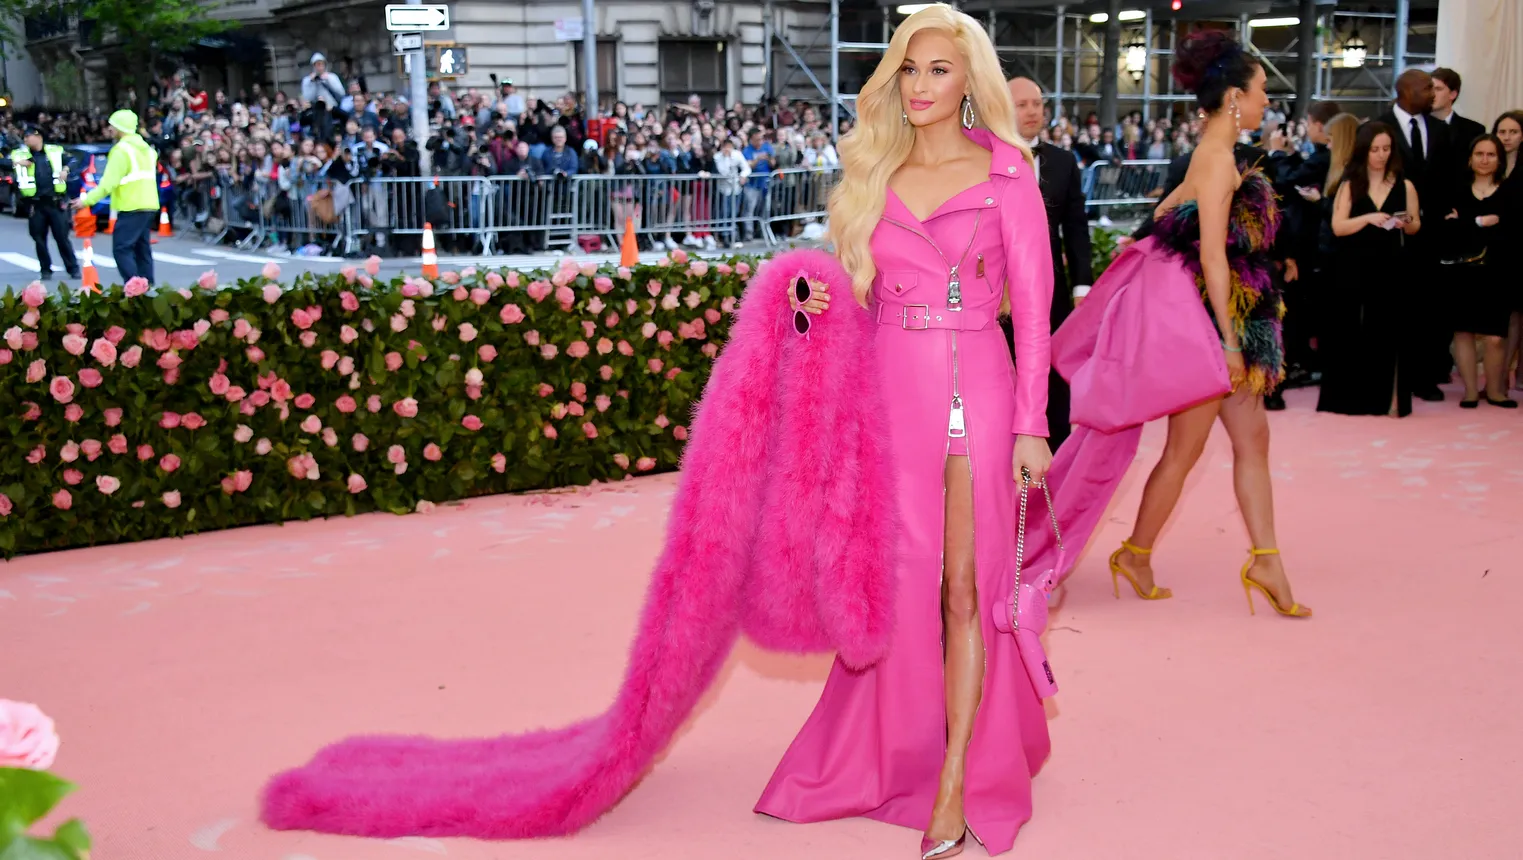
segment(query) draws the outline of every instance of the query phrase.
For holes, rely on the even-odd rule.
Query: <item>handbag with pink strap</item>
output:
[[[1057,686],[1040,638],[1047,626],[1049,601],[1057,579],[1057,572],[1065,568],[1065,552],[1050,492],[1045,480],[1039,485],[1045,498],[1058,552],[1054,567],[1046,569],[1036,576],[1023,576],[1025,537],[1030,476],[1023,467],[1013,588],[1006,600],[995,604],[993,621],[996,630],[1015,635],[1021,658],[1036,693],[1042,700],[1057,693]]]

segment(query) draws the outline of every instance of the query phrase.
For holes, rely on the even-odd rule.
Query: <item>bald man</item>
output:
[[[1441,401],[1444,397],[1438,386],[1449,381],[1454,367],[1449,345],[1452,339],[1453,325],[1440,310],[1447,305],[1442,289],[1447,279],[1439,263],[1440,245],[1437,234],[1446,227],[1442,216],[1450,211],[1447,199],[1456,182],[1447,125],[1428,116],[1435,98],[1431,74],[1420,69],[1408,69],[1396,79],[1396,100],[1389,111],[1377,119],[1396,130],[1395,148],[1399,152],[1403,175],[1414,184],[1421,209],[1422,229],[1411,240],[1406,254],[1412,264],[1406,286],[1411,294],[1395,298],[1412,311],[1407,330],[1396,334],[1401,344],[1401,372],[1408,373],[1413,396],[1426,401]]]
[[[1081,169],[1072,153],[1042,142],[1039,138],[1045,123],[1043,94],[1037,84],[1026,78],[1015,78],[1008,83],[1016,108],[1017,133],[1031,148],[1037,159],[1039,186],[1045,204],[1054,269],[1054,294],[1051,310],[1051,324],[1054,332],[1089,289],[1092,279],[1090,234],[1086,215]],[[1050,443],[1055,451],[1069,433],[1069,390],[1066,382],[1054,371],[1050,376],[1048,408]]]

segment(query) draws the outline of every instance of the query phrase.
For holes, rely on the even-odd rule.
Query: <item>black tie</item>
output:
[[[1421,128],[1417,117],[1412,117],[1410,121],[1411,135],[1411,147],[1413,154],[1413,172],[1421,172],[1425,162],[1425,151]]]

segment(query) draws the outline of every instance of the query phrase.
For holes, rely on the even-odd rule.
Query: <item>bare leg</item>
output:
[[[1477,359],[1475,344],[1475,334],[1460,332],[1455,334],[1453,344],[1454,355],[1465,389],[1461,402],[1478,400]]]
[[[1134,528],[1129,543],[1147,551],[1152,548],[1178,501],[1186,478],[1201,455],[1222,402],[1216,399],[1170,416],[1167,440],[1162,457],[1148,478]],[[1149,592],[1155,583],[1149,556],[1123,551],[1116,559],[1120,565],[1133,574],[1144,592]]]
[[[946,505],[942,592],[945,653],[945,676],[948,744],[937,795],[927,836],[937,841],[959,839],[966,829],[963,792],[967,750],[972,736],[974,720],[982,693],[985,663],[976,581],[972,482],[968,457],[948,457],[945,469]]]
[[[1499,336],[1483,336],[1483,346],[1486,392],[1490,399],[1499,401],[1506,400],[1508,396],[1507,376],[1503,362],[1505,346],[1504,339]]]
[[[1516,368],[1516,375],[1514,387],[1523,387],[1523,367],[1519,363],[1519,352],[1523,345],[1523,312],[1515,311],[1510,315],[1509,330],[1503,360],[1504,364],[1503,368],[1504,372],[1513,372]]]
[[[1269,458],[1269,428],[1262,398],[1240,392],[1222,401],[1221,418],[1232,442],[1234,457],[1234,485],[1240,509],[1253,546],[1262,549],[1277,549]],[[1279,555],[1256,556],[1248,577],[1265,586],[1283,606],[1290,607],[1294,600]]]

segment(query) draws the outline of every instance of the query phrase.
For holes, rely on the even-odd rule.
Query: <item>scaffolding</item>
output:
[[[1044,3],[1033,0],[968,0],[958,6],[984,23],[1008,72],[1035,79],[1052,101],[1055,116],[1113,97],[1119,109],[1140,110],[1148,120],[1194,98],[1176,90],[1169,68],[1179,37],[1191,26],[1229,27],[1265,67],[1273,94],[1298,100],[1336,99],[1341,103],[1374,105],[1391,101],[1395,78],[1408,66],[1430,66],[1435,60],[1436,0],[1389,0],[1339,4],[1333,0],[1260,0],[1231,4],[1190,2],[1178,13],[1156,0],[1130,0],[1118,15],[1122,35],[1110,54],[1116,73],[1107,75],[1105,2]],[[768,96],[773,94],[772,46],[776,44],[830,106],[831,129],[839,130],[842,118],[855,115],[855,90],[866,77],[856,68],[843,79],[844,65],[860,66],[885,50],[894,27],[907,16],[894,0],[829,0],[829,14],[802,52],[777,30],[773,0],[768,0],[765,13]],[[1305,63],[1299,17],[1309,11],[1315,16],[1310,64]],[[807,59],[828,57],[828,71],[818,75]],[[1311,86],[1298,88],[1299,68],[1311,68]],[[846,12],[854,37],[842,40]],[[829,47],[821,52],[816,46],[828,33]],[[1414,1],[1421,7],[1419,17],[1413,18]],[[1189,6],[1205,7],[1194,15]],[[1238,14],[1221,14],[1228,7]]]

